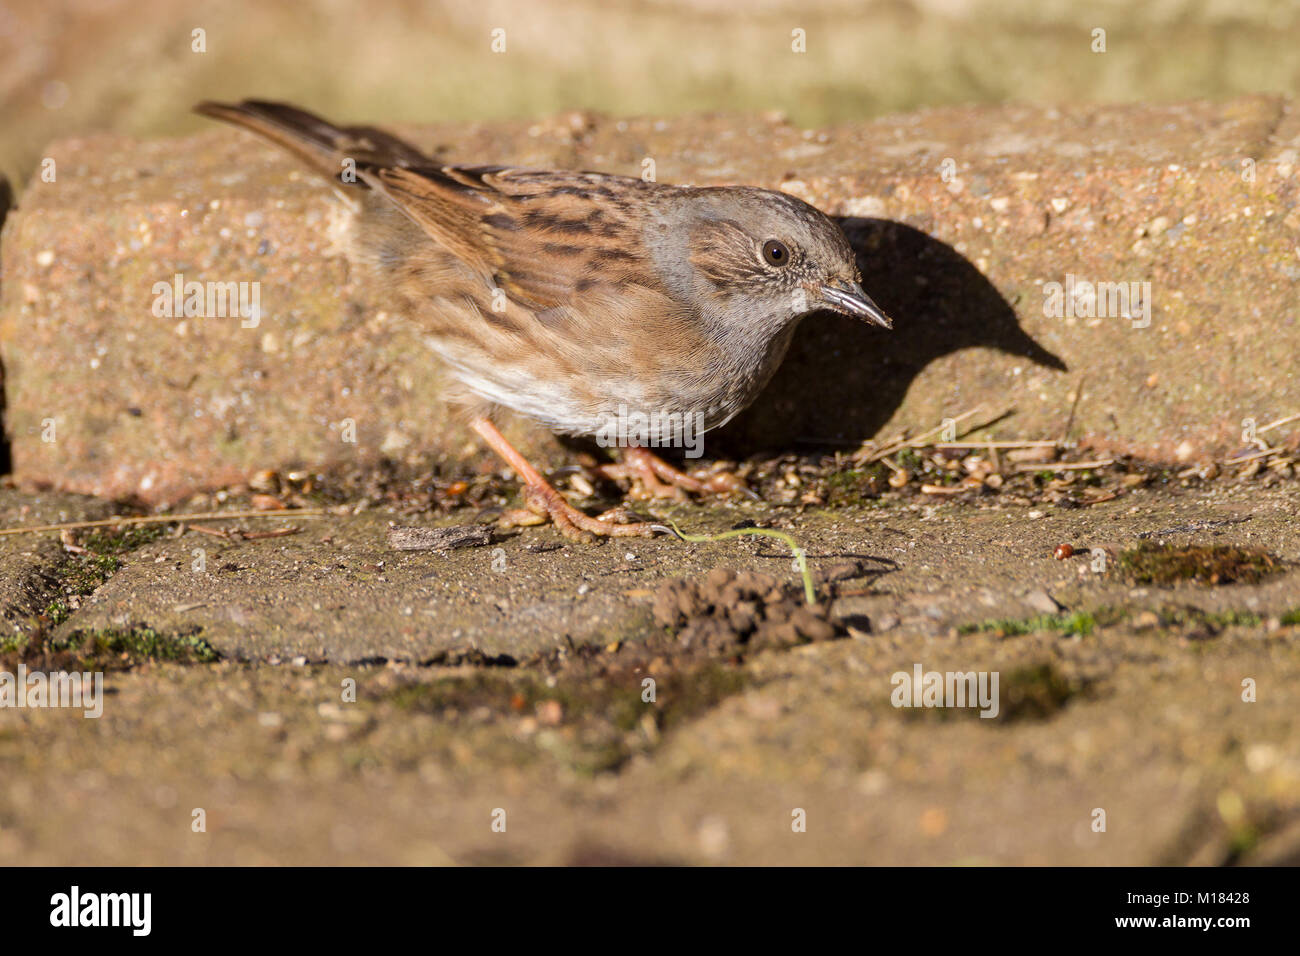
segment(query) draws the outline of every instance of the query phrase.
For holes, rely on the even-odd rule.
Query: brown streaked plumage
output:
[[[678,187],[600,173],[439,165],[397,138],[371,127],[338,127],[293,106],[246,100],[236,105],[201,103],[196,111],[249,129],[284,148],[339,185],[355,208],[349,256],[376,273],[464,387],[475,430],[521,474],[534,510],[546,512],[565,534],[651,534],[650,526],[596,520],[574,510],[505,440],[488,419],[494,406],[513,408],[564,434],[590,435],[628,409],[669,417],[699,414],[706,429],[720,426],[751,402],[782,360],[798,319],[812,310],[833,309],[888,328],[889,321],[862,291],[852,249],[839,228],[815,208],[787,195],[750,187]],[[629,461],[636,472],[700,490],[704,487],[637,448]],[[666,439],[651,426],[644,436],[655,445]]]

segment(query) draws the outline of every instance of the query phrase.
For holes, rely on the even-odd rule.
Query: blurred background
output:
[[[1155,101],[1270,91],[1295,93],[1300,85],[1300,3],[1292,0],[717,0],[386,0],[366,3],[339,0],[0,0],[0,169],[18,184],[28,179],[48,140],[104,129],[142,135],[177,134],[201,128],[188,109],[197,99],[251,96],[291,99],[342,120],[396,122],[533,116],[581,107],[621,115],[668,115],[699,111],[781,111],[797,124],[817,125],[936,105],[1004,102]],[[206,53],[192,52],[193,30],[205,30]],[[505,52],[494,54],[492,30],[504,28]],[[806,53],[792,52],[794,30],[804,31]],[[1105,53],[1093,53],[1097,29],[1105,30]]]

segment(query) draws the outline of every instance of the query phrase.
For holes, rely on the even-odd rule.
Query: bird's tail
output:
[[[277,144],[306,163],[311,168],[327,178],[338,179],[351,161],[355,170],[380,166],[416,167],[432,163],[425,154],[392,134],[368,126],[348,127],[337,126],[309,112],[287,104],[255,100],[245,100],[235,104],[204,101],[194,107],[195,112],[247,129]]]

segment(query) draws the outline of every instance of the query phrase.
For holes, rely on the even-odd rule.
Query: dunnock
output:
[[[889,328],[890,321],[862,290],[853,251],[841,230],[817,209],[793,197],[753,187],[679,187],[608,174],[485,166],[442,166],[392,135],[370,127],[338,127],[291,105],[246,100],[234,105],[203,102],[196,111],[251,130],[276,143],[343,187],[353,208],[350,259],[378,273],[400,311],[420,329],[463,388],[471,426],[521,477],[530,509],[551,519],[565,536],[651,534],[653,525],[596,519],[573,508],[507,441],[489,419],[495,406],[512,408],[564,434],[595,435],[631,410],[641,414],[625,459],[639,474],[700,490],[705,486],[650,454],[645,446],[671,443],[667,423],[697,422],[702,431],[723,425],[753,400],[781,362],[800,317],[825,308]]]

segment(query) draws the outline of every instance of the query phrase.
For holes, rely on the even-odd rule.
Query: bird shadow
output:
[[[895,321],[892,332],[832,313],[809,316],[799,325],[782,366],[754,404],[715,435],[709,453],[738,458],[766,451],[853,446],[875,435],[895,414],[915,378],[935,359],[969,347],[991,348],[1063,372],[1067,364],[1032,339],[1020,326],[1013,307],[972,263],[950,246],[901,222],[866,218],[845,218],[838,220],[855,251],[867,293]]]

